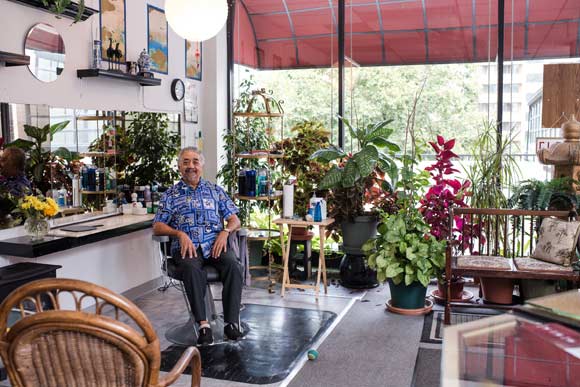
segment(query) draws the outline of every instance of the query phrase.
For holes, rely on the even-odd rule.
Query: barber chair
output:
[[[177,345],[184,346],[193,346],[197,345],[198,333],[198,326],[190,306],[180,274],[170,253],[170,238],[166,236],[157,236],[153,235],[153,240],[159,244],[159,250],[161,261],[161,267],[165,282],[159,289],[163,291],[170,287],[174,287],[181,291],[187,308],[189,318],[188,322],[175,324],[166,331],[165,336],[167,340]],[[213,266],[204,266],[203,270],[206,272],[207,282],[207,287],[204,301],[206,314],[212,330],[214,341],[214,345],[224,342],[224,322],[223,315],[217,313],[211,289],[211,284],[220,282],[219,273]],[[240,328],[247,333],[249,329],[248,324],[240,323]]]

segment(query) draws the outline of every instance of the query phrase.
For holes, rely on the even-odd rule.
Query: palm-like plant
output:
[[[352,138],[356,139],[359,151],[349,155],[341,149],[333,145],[326,148],[317,150],[310,158],[315,161],[330,163],[338,160],[325,175],[319,183],[319,189],[352,188],[356,185],[370,176],[377,167],[386,172],[393,182],[397,180],[398,169],[394,159],[395,153],[400,151],[400,147],[387,139],[393,134],[393,129],[386,127],[393,120],[386,120],[359,128],[353,128],[347,119],[341,118],[349,130]]]

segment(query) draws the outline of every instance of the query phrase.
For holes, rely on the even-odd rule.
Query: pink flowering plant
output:
[[[451,235],[455,232],[459,233],[459,242],[469,244],[468,237],[465,229],[462,224],[462,219],[457,216],[452,223],[449,220],[451,208],[456,207],[468,207],[464,199],[471,194],[469,188],[471,184],[470,180],[461,181],[454,176],[459,171],[454,167],[452,159],[459,157],[452,151],[455,144],[455,138],[447,141],[441,136],[437,136],[437,142],[429,142],[435,153],[435,163],[424,169],[430,173],[434,183],[429,188],[424,197],[420,200],[419,209],[430,228],[431,234],[438,240],[449,240]]]

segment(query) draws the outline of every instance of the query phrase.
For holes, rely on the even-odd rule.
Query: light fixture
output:
[[[227,0],[166,0],[165,5],[165,13],[169,26],[179,35],[187,40],[200,42],[211,38],[217,34],[222,28],[227,20],[228,10]]]

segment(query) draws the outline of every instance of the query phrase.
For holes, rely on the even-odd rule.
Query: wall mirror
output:
[[[61,36],[55,28],[47,24],[40,23],[33,26],[28,33],[25,42],[25,54],[30,57],[29,69],[38,80],[45,82],[51,82],[55,81],[64,69],[65,59],[65,51],[64,42]]]

